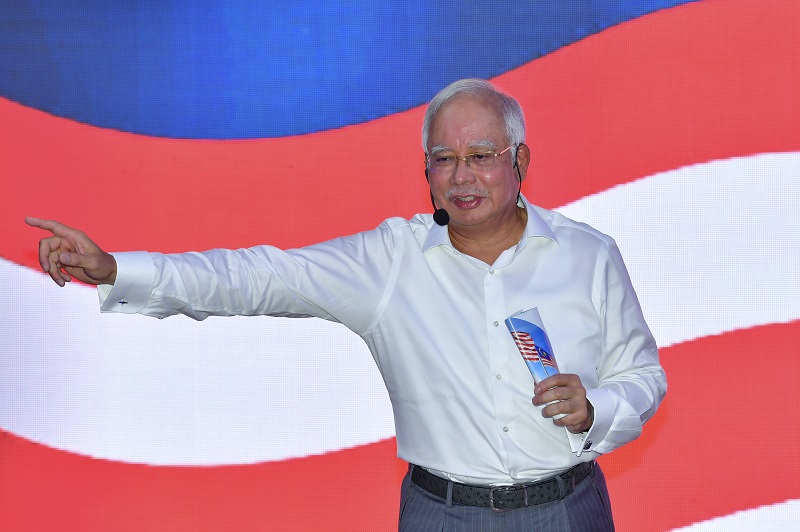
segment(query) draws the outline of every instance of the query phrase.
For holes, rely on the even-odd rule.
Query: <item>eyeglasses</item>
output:
[[[460,157],[450,154],[437,154],[431,157],[426,155],[426,165],[430,173],[436,175],[451,175],[456,169],[459,161],[463,160],[470,169],[482,169],[487,170],[493,168],[496,164],[497,158],[515,146],[511,145],[498,153],[490,152],[476,152]]]

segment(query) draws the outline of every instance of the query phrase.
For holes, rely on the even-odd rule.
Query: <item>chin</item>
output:
[[[476,226],[481,224],[487,221],[486,217],[476,216],[469,216],[457,215],[455,216],[451,214],[450,217],[450,224],[454,224],[460,226]]]

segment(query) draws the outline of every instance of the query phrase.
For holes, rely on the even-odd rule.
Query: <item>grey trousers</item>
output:
[[[495,532],[512,531],[605,532],[614,530],[608,491],[604,476],[596,463],[593,473],[577,486],[574,492],[561,500],[500,513],[494,512],[489,508],[448,504],[446,500],[431,494],[412,483],[408,473],[403,481],[401,493],[399,532]]]

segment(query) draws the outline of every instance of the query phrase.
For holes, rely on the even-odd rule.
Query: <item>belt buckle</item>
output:
[[[511,511],[514,508],[497,508],[495,505],[495,493],[510,492],[519,489],[523,489],[524,493],[524,507],[528,507],[528,495],[526,486],[521,484],[513,484],[515,485],[497,486],[491,486],[489,489],[489,506],[492,511],[499,513]]]

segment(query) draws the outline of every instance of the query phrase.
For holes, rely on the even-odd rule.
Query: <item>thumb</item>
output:
[[[104,283],[113,284],[116,278],[116,262],[112,255],[99,251],[86,254],[71,252],[61,252],[59,255],[59,261],[61,266],[66,268],[69,273],[77,278],[81,281],[90,284],[102,284]]]
[[[84,257],[77,253],[66,252],[62,252],[59,256],[59,260],[62,265],[66,266],[79,267],[83,267]]]

